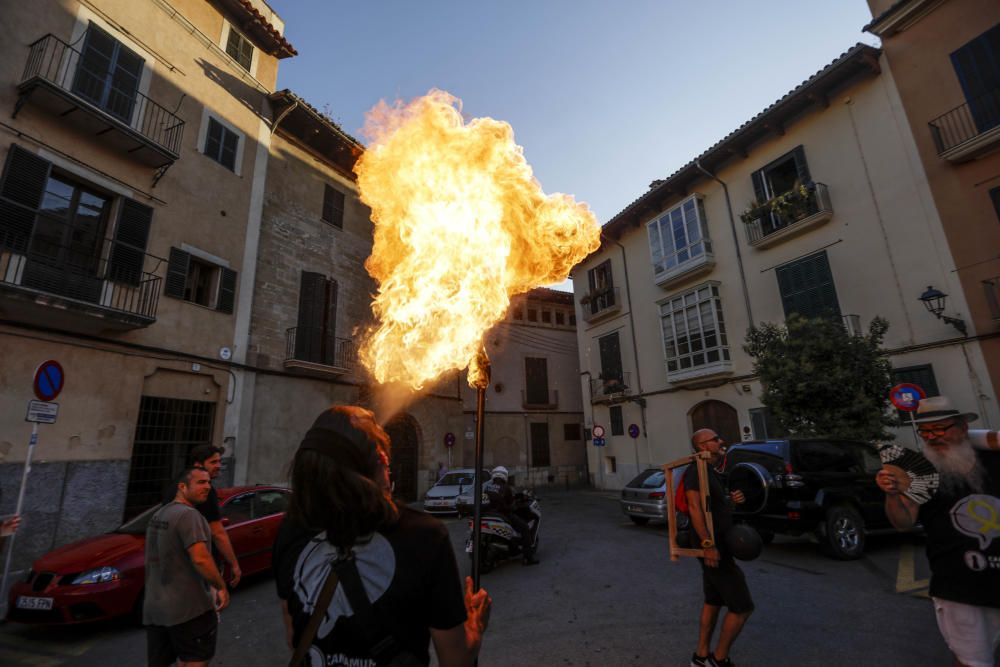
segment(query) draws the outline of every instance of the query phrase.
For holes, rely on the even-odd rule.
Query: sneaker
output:
[[[723,659],[720,660],[713,655],[710,655],[707,662],[705,664],[711,667],[735,667],[735,663],[729,658]]]
[[[708,667],[711,665],[709,656],[699,656],[695,653],[691,657],[690,667]]]

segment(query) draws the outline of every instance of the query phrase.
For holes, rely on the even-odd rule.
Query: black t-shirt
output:
[[[501,480],[492,479],[483,485],[483,492],[488,496],[490,503],[490,508],[502,514],[510,514],[513,506],[513,492],[509,484]]]
[[[369,542],[356,546],[354,550],[358,569],[376,617],[382,624],[380,635],[391,634],[400,646],[425,664],[429,663],[430,628],[448,629],[464,623],[466,616],[464,596],[454,552],[444,523],[424,513],[401,505],[399,521],[377,531]],[[287,601],[294,627],[296,644],[310,617],[337,550],[323,539],[325,533],[315,534],[286,519],[279,530],[274,547],[273,565],[279,597]],[[338,585],[327,616],[321,625],[309,653],[309,667],[351,665],[376,667],[374,660],[363,661],[371,648],[365,644],[363,632],[357,627],[342,587]]]
[[[205,502],[195,506],[196,508],[209,523],[221,520],[221,514],[218,496],[213,484],[208,497]]]
[[[950,489],[942,486],[931,499],[919,508],[919,521],[924,525],[927,535],[927,555],[932,571],[930,596],[979,606],[1000,607],[1000,452],[977,451],[978,458],[988,475],[983,493],[974,493],[969,487]]]
[[[722,481],[721,476],[711,464],[707,466],[709,486],[709,505],[713,521],[713,539],[720,554],[725,555],[727,551],[724,538],[732,524],[732,514],[728,499],[728,495]],[[700,491],[700,482],[696,464],[690,464],[686,470],[682,479],[686,491]],[[696,548],[701,546],[698,544],[693,544]]]

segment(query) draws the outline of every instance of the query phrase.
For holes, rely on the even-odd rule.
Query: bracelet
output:
[[[715,546],[714,541],[711,539],[706,539],[701,541],[701,546],[703,549],[707,549],[712,548]]]

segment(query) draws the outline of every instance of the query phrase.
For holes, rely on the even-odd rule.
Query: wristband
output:
[[[713,548],[715,545],[714,541],[711,539],[706,539],[701,541],[701,546],[704,550],[705,549]]]

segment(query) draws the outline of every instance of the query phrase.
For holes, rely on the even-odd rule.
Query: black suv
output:
[[[796,535],[815,533],[823,550],[835,558],[846,560],[862,557],[866,531],[891,528],[884,510],[884,495],[875,483],[875,475],[882,466],[875,446],[861,442],[830,439],[797,439],[793,438],[741,443],[731,446],[727,452],[724,467],[730,490],[742,490],[746,497],[746,503],[736,506],[734,518],[749,523],[757,529],[766,542],[777,533]]]

